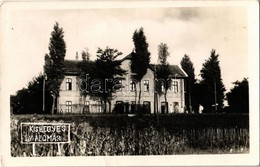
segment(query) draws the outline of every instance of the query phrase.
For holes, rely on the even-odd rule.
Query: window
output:
[[[72,79],[70,78],[66,78],[66,90],[72,90]]]
[[[147,92],[149,91],[149,80],[145,80],[143,81],[144,87],[144,91]]]
[[[164,103],[166,102],[161,102],[161,113],[164,114],[166,113],[168,106],[168,102]]]
[[[97,113],[101,113],[102,112],[102,108],[101,103],[99,100],[97,103]]]
[[[124,112],[124,102],[122,101],[116,101],[115,108],[114,107],[114,112],[117,114],[123,114]]]
[[[162,84],[161,87],[161,91],[164,92],[165,90],[164,84]]]
[[[84,101],[84,105],[87,106],[89,106],[89,101]]]
[[[131,113],[134,113],[135,112],[136,102],[135,101],[131,101],[130,110]]]
[[[130,91],[136,91],[136,82],[132,80],[130,82]]]
[[[90,111],[90,105],[89,101],[84,101],[83,113],[89,113]]]
[[[165,90],[165,86],[166,84],[164,79],[159,79],[155,81],[156,87],[158,86],[158,90],[160,90],[162,92],[166,91]]]
[[[72,111],[72,102],[70,101],[66,101],[66,113],[71,113]]]
[[[116,91],[120,92],[121,90],[122,92],[122,80],[117,80],[115,84],[115,87]]]
[[[179,106],[178,102],[174,102],[174,113],[179,113]]]
[[[173,81],[172,84],[172,88],[173,92],[178,92],[178,82],[177,81]]]
[[[150,105],[150,101],[144,101],[143,103],[144,109],[144,113],[150,113],[151,108]]]

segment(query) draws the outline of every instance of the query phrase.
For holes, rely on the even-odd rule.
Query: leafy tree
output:
[[[158,60],[159,64],[163,64],[164,65],[168,64],[167,59],[170,55],[169,51],[168,53],[168,48],[167,44],[163,43],[161,43],[158,47]]]
[[[108,47],[107,46],[104,50],[100,48],[98,48],[97,54],[97,58],[94,64],[92,71],[88,71],[90,72],[90,82],[92,83],[90,88],[89,89],[89,95],[93,97],[99,97],[104,103],[104,113],[108,112],[107,111],[107,102],[109,105],[109,112],[111,112],[111,107],[112,93],[116,91],[121,88],[121,84],[119,83],[123,78],[122,76],[126,71],[120,68],[121,63],[122,62],[115,59],[119,56],[123,54],[116,49],[112,49]]]
[[[148,43],[146,42],[146,38],[144,34],[143,28],[139,28],[141,29],[135,31],[133,35],[133,40],[135,48],[135,53],[132,54],[131,69],[131,71],[135,74],[133,77],[138,83],[139,81],[139,89],[138,104],[140,104],[141,92],[141,81],[143,77],[146,73],[149,66],[150,60],[150,53],[148,50]]]
[[[187,73],[188,77],[185,83],[186,83],[186,88],[185,101],[185,105],[187,108],[187,110],[191,112],[192,110],[195,106],[194,100],[196,99],[194,92],[194,85],[196,81],[195,78],[193,63],[191,61],[189,56],[185,54],[180,63],[183,70]]]
[[[223,108],[224,94],[225,88],[222,81],[221,74],[221,70],[219,65],[218,54],[216,54],[215,50],[212,50],[209,59],[205,61],[201,70],[201,75],[202,79],[201,82],[203,90],[202,93],[202,103],[205,112],[215,112],[220,109]],[[217,107],[216,105],[215,103],[217,103]]]
[[[245,77],[242,81],[237,81],[233,83],[234,85],[234,86],[226,95],[230,109],[230,112],[243,113],[248,113],[249,111],[249,90],[248,81]]]
[[[90,55],[88,50],[86,47],[86,49],[82,51],[81,56],[82,54],[82,60],[85,61],[90,61]]]
[[[60,86],[64,78],[64,59],[66,52],[66,45],[64,39],[64,32],[62,28],[60,28],[58,23],[56,22],[53,29],[54,29],[51,34],[49,46],[49,52],[48,56],[46,53],[45,58],[45,63],[44,70],[47,75],[47,79],[46,84],[49,88],[48,92],[49,91],[52,93],[54,97],[52,109],[52,113],[54,113],[55,103],[56,99],[59,95],[59,92]]]
[[[80,74],[79,76],[80,82],[78,82],[79,88],[82,96],[87,97],[85,96],[90,95],[90,85],[92,78],[93,80],[95,76],[94,75],[96,71],[96,66],[94,61],[90,60],[90,55],[87,50],[83,51],[82,52],[82,61],[79,61],[78,63],[78,67],[80,70]],[[94,93],[93,95],[90,97],[94,97]]]
[[[167,44],[161,43],[158,47],[158,60],[159,64],[157,67],[157,78],[159,79],[157,83],[157,90],[160,96],[161,95],[163,94],[165,99],[166,108],[165,108],[165,113],[168,113],[167,93],[167,92],[171,85],[171,73],[169,63],[168,64],[167,59],[169,56],[168,48]],[[164,90],[160,89],[162,88],[163,85]],[[164,112],[164,111],[160,111],[163,112]]]
[[[11,105],[13,108],[13,113],[16,114],[35,114],[33,113],[40,114],[46,114],[51,111],[51,105],[47,105],[52,103],[52,98],[49,92],[46,92],[45,97],[45,104],[47,113],[43,113],[43,79],[44,79],[43,75],[40,75],[34,78],[33,79],[33,80],[28,83],[27,88],[24,88],[18,91],[17,92],[15,96],[11,96]]]
[[[199,113],[199,108],[201,104],[203,104],[202,100],[204,88],[203,88],[202,84],[198,83],[200,82],[195,82],[193,86],[194,86],[193,92],[192,92],[194,96],[194,99],[192,101],[192,106],[193,104],[192,108],[195,113]]]
[[[124,78],[120,77],[127,71],[121,69],[120,64],[121,66],[121,61],[117,61],[116,58],[121,55],[123,54],[116,49],[112,49],[108,47],[105,47],[107,48],[103,50],[99,48],[97,52],[97,60],[95,61],[96,65],[97,73],[97,78],[101,79],[103,82],[102,90],[100,93],[101,97],[103,100],[105,104],[104,112],[106,113],[107,111],[106,107],[108,101],[109,105],[109,112],[111,112],[111,105],[112,93],[116,91],[122,87],[116,87],[116,85]]]

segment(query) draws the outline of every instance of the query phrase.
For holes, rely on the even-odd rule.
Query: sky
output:
[[[157,48],[160,43],[166,43],[169,48],[170,56],[168,60],[170,64],[175,64],[180,66],[180,62],[185,53],[189,56],[194,65],[196,78],[199,78],[200,71],[204,62],[209,58],[211,50],[215,49],[219,57],[222,78],[227,91],[233,86],[232,82],[249,77],[248,62],[248,8],[244,6],[235,6],[185,7],[165,6],[161,7],[153,6],[139,6],[107,8],[91,7],[82,7],[78,8],[73,7],[59,8],[58,6],[49,8],[36,6],[32,7],[24,5],[27,7],[7,5],[1,16],[3,46],[4,50],[1,60],[3,63],[2,73],[5,71],[4,80],[8,82],[8,90],[12,95],[18,90],[26,86],[29,81],[43,71],[44,55],[49,52],[48,47],[51,33],[56,20],[64,31],[64,39],[66,43],[66,55],[65,59],[75,59],[76,52],[80,53],[87,47],[91,55],[91,59],[95,60],[98,47],[103,48],[107,46],[117,49],[123,53],[122,58],[130,53],[134,48],[132,37],[135,30],[143,27],[151,55],[151,62],[156,64],[158,56]]]

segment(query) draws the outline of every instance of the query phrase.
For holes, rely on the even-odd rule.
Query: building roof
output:
[[[172,77],[175,78],[175,77],[178,78],[188,77],[188,76],[182,68],[177,65],[170,65],[170,70],[172,74]],[[127,60],[131,60],[132,58],[132,56],[133,52],[130,53],[130,54],[124,57],[121,61]],[[149,68],[154,71],[154,65],[150,65]]]
[[[178,78],[183,77],[188,77],[188,76],[182,68],[181,68],[177,65],[170,65],[170,70],[172,74],[173,79],[174,77]]]
[[[65,60],[64,62],[65,70],[65,74],[76,75],[80,73],[79,63],[82,62],[79,60]],[[175,78],[175,77],[178,78],[188,77],[187,75],[182,68],[181,68],[177,65],[170,65],[170,70],[172,74],[172,77]],[[133,52],[123,58],[122,60],[121,58],[121,62],[123,62],[125,60],[131,60],[132,58],[132,54]],[[154,65],[150,65],[150,67],[149,68],[154,71]]]
[[[78,65],[80,61],[76,60],[64,60],[65,74],[79,74],[80,72],[79,66]]]
[[[133,52],[132,52],[126,56],[122,59],[120,60],[122,61],[127,60],[131,60],[132,58],[132,56]]]

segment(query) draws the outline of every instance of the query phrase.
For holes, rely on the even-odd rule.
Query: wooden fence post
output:
[[[35,149],[35,143],[33,143],[32,146],[33,156],[36,156]]]

